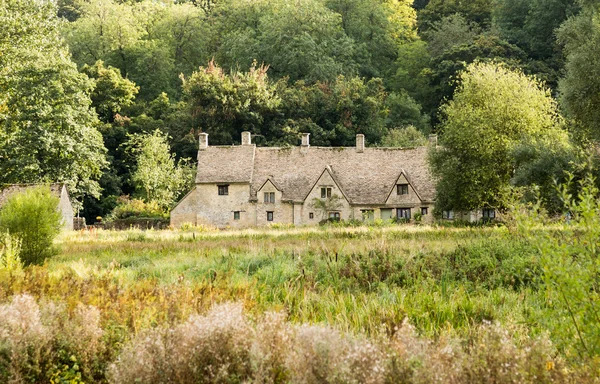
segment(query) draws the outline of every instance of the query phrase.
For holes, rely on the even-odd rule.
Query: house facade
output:
[[[407,149],[395,148],[366,148],[364,135],[356,135],[356,147],[310,147],[309,134],[303,134],[301,145],[296,147],[258,147],[251,143],[250,132],[242,132],[242,145],[232,146],[209,146],[207,133],[200,134],[198,157],[198,168],[195,187],[185,196],[171,212],[171,225],[178,227],[185,223],[237,228],[269,225],[275,223],[301,225],[317,224],[326,219],[373,221],[377,219],[390,220],[395,218],[409,220],[419,219],[425,223],[432,222],[435,186],[427,165],[427,147]]]
[[[65,184],[58,183],[54,183],[49,185],[52,194],[58,198],[59,198],[59,202],[58,209],[62,217],[62,228],[65,230],[73,230],[74,226],[74,212],[70,197],[67,188]],[[21,193],[28,189],[41,185],[39,184],[9,184],[11,185],[0,186],[0,209],[7,199],[14,194]]]

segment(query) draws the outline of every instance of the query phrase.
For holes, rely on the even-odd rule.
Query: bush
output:
[[[21,272],[23,266],[21,260],[19,256],[21,247],[20,240],[12,236],[7,232],[4,236],[0,237],[0,272],[6,272],[10,273]]]
[[[108,221],[121,220],[131,218],[167,218],[168,216],[156,202],[149,202],[147,203],[142,200],[136,199],[130,199],[126,196],[123,196],[118,199],[118,204],[108,218]]]
[[[42,264],[46,258],[56,253],[53,243],[54,238],[61,232],[62,217],[58,209],[59,198],[52,195],[49,187],[35,187],[10,196],[0,212],[0,231],[9,233],[21,240],[21,258],[25,265],[32,264]]]

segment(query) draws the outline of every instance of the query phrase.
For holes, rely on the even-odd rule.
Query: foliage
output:
[[[238,141],[242,131],[259,132],[265,116],[274,111],[280,102],[266,74],[268,67],[253,65],[248,72],[227,75],[212,60],[206,68],[202,67],[188,79],[184,79],[184,89],[185,97],[194,120],[194,126],[209,134],[212,143],[219,144],[229,144],[233,141]]]
[[[170,209],[180,195],[189,189],[192,182],[192,168],[187,163],[186,158],[176,163],[174,156],[171,154],[167,139],[160,131],[156,130],[152,134],[132,136],[128,145],[136,160],[135,170],[132,175],[132,180],[140,194],[147,203],[154,203],[166,211]]]
[[[507,187],[514,172],[515,161],[511,154],[515,146],[525,142],[538,143],[549,148],[569,148],[568,138],[561,128],[561,121],[556,104],[546,89],[536,81],[517,71],[511,71],[500,64],[471,64],[460,76],[460,83],[453,100],[443,107],[444,118],[441,140],[442,146],[433,151],[431,157],[434,174],[438,175],[436,209],[472,210],[486,205],[499,207],[503,203],[500,198],[503,189]]]
[[[558,33],[559,42],[564,46],[564,53],[566,57],[565,72],[565,77],[560,80],[559,86],[561,102],[568,116],[576,122],[580,136],[596,139],[600,136],[598,129],[600,125],[600,83],[598,74],[600,70],[600,59],[595,53],[600,45],[600,11],[593,6],[589,6],[578,16],[570,19],[562,25]]]
[[[127,79],[122,77],[118,69],[109,66],[105,67],[103,61],[98,61],[92,66],[85,65],[82,70],[87,76],[95,80],[95,86],[91,96],[92,104],[101,120],[106,123],[113,122],[116,114],[120,112],[125,107],[131,106],[139,90],[134,83]]]
[[[3,234],[2,238],[0,240],[0,272],[13,274],[22,272],[23,268],[23,264],[19,256],[21,248],[21,241],[7,232]]]
[[[97,117],[90,105],[90,95],[93,84],[85,75],[79,73],[70,58],[59,32],[59,21],[55,15],[55,9],[52,2],[39,2],[31,0],[11,0],[0,3],[0,21],[3,27],[0,33],[0,96],[0,182],[9,183],[63,182],[67,184],[72,197],[79,201],[86,194],[98,196],[100,192],[97,181],[105,164],[103,143],[97,128]]]
[[[402,128],[390,129],[386,135],[382,138],[381,145],[385,147],[395,147],[410,148],[427,145],[428,141],[427,138],[419,131],[413,126],[409,126]]]
[[[560,233],[549,231],[540,232],[537,228],[548,223],[548,219],[541,208],[539,201],[529,206],[517,204],[513,207],[513,213],[516,219],[514,229],[519,236],[536,245],[544,272],[544,283],[547,300],[543,321],[568,357],[584,361],[591,358],[596,358],[600,353],[600,324],[598,320],[598,305],[600,298],[598,290],[597,279],[600,268],[596,251],[599,236],[600,194],[590,174],[580,181],[579,192],[576,196],[571,193],[572,174],[568,181],[559,187],[560,195],[564,204],[564,218],[566,223]],[[549,317],[556,321],[548,321]]]
[[[22,192],[12,194],[3,205],[0,211],[0,230],[20,240],[20,257],[24,264],[41,264],[49,257],[55,254],[57,250],[53,247],[53,241],[61,230],[63,218],[58,210],[59,198],[53,195],[49,187],[31,187]]]
[[[145,202],[139,199],[130,199],[127,197],[122,197],[118,199],[116,206],[108,218],[108,221],[132,218],[164,218],[166,215],[163,208],[153,201],[149,202]]]
[[[334,211],[339,210],[342,206],[342,199],[338,194],[334,194],[330,197],[324,198],[313,198],[310,204],[311,208],[320,212],[323,220],[327,219],[329,211]]]

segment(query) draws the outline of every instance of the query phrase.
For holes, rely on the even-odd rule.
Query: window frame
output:
[[[408,183],[405,183],[401,184],[397,184],[397,195],[409,195],[409,185]]]
[[[328,219],[341,220],[341,212],[339,211],[328,211]]]
[[[314,214],[315,213],[311,212],[309,214],[309,220],[313,220],[314,218]]]
[[[274,220],[274,211],[267,211],[266,214],[266,220],[270,222],[273,222]]]
[[[482,210],[482,218],[492,220],[496,218],[496,213],[494,208],[485,208],[483,209]],[[491,215],[489,214],[492,213]]]
[[[218,195],[221,196],[228,196],[228,190],[229,184],[218,184]]]
[[[442,213],[442,219],[451,220],[453,220],[455,216],[453,210],[443,210]]]
[[[321,187],[321,198],[323,199],[327,198],[331,198],[332,194],[332,188],[330,187]]]
[[[400,220],[403,219],[405,219],[410,220],[412,216],[411,208],[396,208],[396,218]],[[408,215],[400,214],[402,213],[408,213]]]
[[[423,216],[428,215],[428,207],[421,207],[421,215]]]
[[[275,203],[275,192],[264,192],[264,196],[263,200],[265,204],[271,204]]]
[[[241,215],[241,211],[234,211],[234,216],[233,220],[237,221],[240,220]]]

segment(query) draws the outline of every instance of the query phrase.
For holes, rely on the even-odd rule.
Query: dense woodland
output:
[[[554,182],[564,180],[568,171],[576,178],[588,169],[596,170],[593,147],[600,133],[600,6],[596,0],[199,0],[184,1],[42,0],[3,0],[0,9],[0,183],[66,181],[89,223],[112,212],[122,196],[137,196],[166,212],[192,181],[198,133],[208,132],[211,144],[239,143],[241,131],[250,130],[257,145],[298,145],[300,132],[310,132],[313,145],[353,145],[355,134],[365,133],[368,145],[399,146],[421,145],[429,133],[438,133],[442,146],[431,154],[434,173],[438,176],[438,209],[469,209],[487,205],[501,208],[503,192],[509,186],[534,186],[525,191],[541,196],[548,208],[558,210]]]

